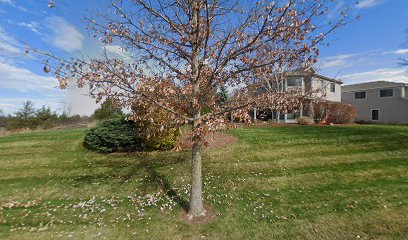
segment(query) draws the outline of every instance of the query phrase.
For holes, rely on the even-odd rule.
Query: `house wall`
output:
[[[357,120],[371,121],[371,110],[378,109],[379,111],[379,122],[394,123],[408,123],[408,98],[406,98],[406,89],[403,87],[394,87],[394,97],[386,97],[380,98],[379,93],[381,89],[389,89],[393,87],[387,87],[385,88],[370,89],[366,90],[366,99],[355,99],[355,91],[345,92],[342,93],[342,102],[351,104],[357,108]]]
[[[300,88],[304,94],[312,89],[314,91],[320,90],[323,85],[323,92],[326,95],[322,97],[322,93],[317,94],[317,98],[330,101],[341,102],[341,84],[333,82],[335,85],[335,91],[334,93],[330,91],[330,85],[331,81],[329,81],[319,77],[311,77],[311,75],[293,75],[286,78],[289,79],[302,79],[302,86],[296,87],[292,86],[292,87],[287,86],[287,81],[284,82],[283,90],[287,90],[290,88]],[[295,113],[295,118],[291,117],[291,114],[277,113],[273,113],[269,111],[257,111],[255,110],[250,112],[251,116],[255,119],[264,120],[272,119],[282,123],[296,123],[298,117],[303,116],[309,116],[309,107],[307,102],[301,109]],[[259,94],[264,91],[263,87],[257,87],[259,88],[255,91]]]
[[[324,94],[325,92],[325,96],[322,97],[322,99],[330,101],[339,102],[341,102],[341,84],[337,83],[333,83],[335,84],[335,91],[334,93],[330,91],[330,84],[331,82],[321,78],[313,77],[312,80],[312,87],[314,91],[321,90]]]

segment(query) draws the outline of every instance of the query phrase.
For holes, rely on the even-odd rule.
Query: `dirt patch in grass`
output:
[[[212,222],[215,219],[216,215],[213,209],[213,208],[210,207],[205,205],[204,207],[206,212],[205,215],[197,217],[191,218],[189,217],[187,212],[184,210],[182,211],[180,215],[181,219],[189,224],[189,225],[194,226],[201,225]]]
[[[215,133],[210,133],[205,136],[205,147],[210,148],[215,147],[219,147],[229,145],[234,143],[238,140],[234,137],[226,134],[222,132],[213,132]],[[179,147],[182,149],[191,148],[192,144],[191,140],[192,136],[191,131],[183,133],[183,134],[180,141]]]

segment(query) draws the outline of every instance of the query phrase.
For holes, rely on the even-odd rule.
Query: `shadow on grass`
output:
[[[174,190],[169,182],[163,175],[156,171],[156,169],[148,166],[147,168],[146,168],[150,178],[151,182],[155,182],[167,195],[168,197],[172,199],[181,207],[187,212],[189,207],[189,202],[183,198]]]
[[[152,154],[146,153],[131,153],[118,156],[110,155],[105,159],[96,161],[93,163],[98,166],[107,167],[111,169],[115,172],[120,169],[126,168],[129,170],[124,174],[116,175],[124,182],[137,176],[146,175],[147,173],[147,178],[144,182],[146,188],[150,186],[154,187],[158,187],[166,193],[168,197],[172,199],[187,212],[188,210],[189,202],[185,199],[173,188],[167,177],[158,171],[158,168],[181,164],[187,162],[187,155],[184,153],[172,154],[167,152],[165,153],[156,153]]]

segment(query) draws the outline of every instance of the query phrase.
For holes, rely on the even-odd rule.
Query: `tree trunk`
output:
[[[202,188],[202,157],[201,159],[202,144],[201,123],[200,119],[195,119],[192,129],[193,133],[192,160],[192,170],[191,174],[192,182],[190,194],[190,203],[188,215],[191,218],[199,216],[205,215],[205,210],[203,205]]]
[[[202,191],[202,161],[201,157],[202,145],[202,128],[201,113],[200,82],[200,53],[199,28],[199,23],[200,3],[199,1],[193,5],[192,18],[192,37],[191,41],[193,46],[191,68],[192,72],[193,94],[193,102],[192,106],[193,110],[193,120],[192,127],[193,135],[192,139],[193,143],[192,150],[192,173],[191,171],[192,182],[190,194],[190,203],[188,215],[191,218],[205,215],[205,212],[203,204]]]

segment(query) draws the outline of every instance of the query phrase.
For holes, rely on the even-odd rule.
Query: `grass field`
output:
[[[157,152],[153,153],[104,155],[87,151],[82,146],[83,130],[49,131],[0,137],[0,207],[0,239],[357,239],[408,239],[408,126],[344,126],[310,127],[277,127],[240,128],[228,131],[239,140],[233,145],[204,150],[205,203],[215,210],[217,217],[213,222],[198,226],[189,226],[179,217],[188,199],[190,161],[190,152]]]

